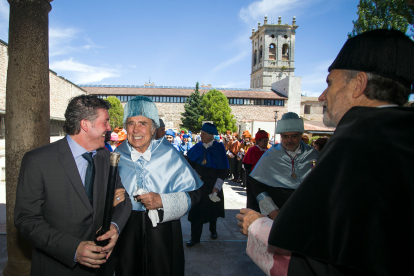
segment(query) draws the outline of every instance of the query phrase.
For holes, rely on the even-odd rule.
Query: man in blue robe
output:
[[[288,112],[283,115],[281,119],[277,124],[276,133],[281,134],[281,143],[272,146],[261,158],[250,175],[253,191],[262,212],[266,213],[271,219],[274,219],[284,204],[307,175],[311,171],[311,167],[318,157],[319,152],[300,140],[304,131],[304,125],[303,120],[296,113]]]
[[[218,217],[224,217],[224,197],[222,187],[224,180],[228,173],[229,166],[224,146],[220,143],[214,140],[214,135],[218,135],[217,129],[215,125],[210,123],[206,123],[202,126],[201,133],[201,141],[192,147],[188,153],[188,161],[200,177],[205,184],[201,188],[201,195],[200,202],[189,211],[188,219],[191,223],[191,240],[187,243],[187,247],[191,247],[200,242],[200,238],[202,233],[203,224],[208,222],[210,225],[211,239],[217,239],[216,223]]]
[[[199,201],[200,195],[199,189],[203,183],[181,154],[173,148],[169,142],[163,138],[155,141],[155,131],[158,126],[159,119],[157,107],[148,97],[138,96],[129,100],[124,109],[124,127],[127,131],[127,140],[115,150],[121,154],[119,165],[119,173],[126,189],[130,196],[133,206],[131,215],[119,239],[116,250],[117,260],[116,275],[184,275],[184,256],[180,218],[186,214]]]
[[[176,151],[180,151],[179,145],[177,144],[175,139],[176,137],[175,133],[172,129],[168,129],[165,134],[165,137],[168,142],[170,142],[171,145],[176,149],[178,150]]]
[[[179,146],[180,152],[186,157],[188,153],[188,152],[192,147],[193,146],[191,142],[189,140],[190,135],[184,133],[182,142]]]

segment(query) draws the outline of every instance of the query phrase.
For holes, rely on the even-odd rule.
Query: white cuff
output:
[[[153,227],[157,227],[158,222],[159,224],[159,220],[158,211],[156,210],[149,210],[148,213],[148,215],[152,223]]]
[[[224,180],[220,178],[217,178],[217,179],[214,186],[216,188],[220,191],[221,191],[223,183],[224,183]]]
[[[258,202],[262,213],[264,213],[267,215],[269,215],[272,211],[276,210],[280,210],[279,209],[273,201],[271,197],[266,192],[262,192],[264,193],[259,194],[256,198]]]
[[[184,192],[179,192],[175,193],[165,194],[160,194],[161,199],[162,201],[164,213],[163,221],[161,222],[165,222],[179,219],[186,214],[189,208],[189,206],[187,200],[187,194]]]

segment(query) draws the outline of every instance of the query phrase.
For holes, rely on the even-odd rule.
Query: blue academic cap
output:
[[[143,96],[136,96],[128,101],[124,108],[124,115],[123,122],[125,123],[128,117],[142,116],[146,117],[150,119],[155,123],[157,128],[160,126],[159,116],[158,114],[158,110],[156,106],[152,100],[147,97]]]
[[[213,135],[218,135],[218,133],[217,129],[215,125],[211,123],[204,123],[201,129],[203,131]]]
[[[167,130],[165,135],[172,136],[175,138],[175,132],[171,129],[169,129]]]

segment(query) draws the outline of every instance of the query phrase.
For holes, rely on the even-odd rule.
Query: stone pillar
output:
[[[50,0],[8,0],[10,7],[9,34],[9,43],[8,50],[9,58],[7,75],[6,96],[6,203],[7,229],[7,241],[8,261],[3,272],[4,276],[30,275],[31,259],[31,245],[19,235],[14,225],[14,213],[16,190],[21,161],[24,154],[28,151],[50,142],[49,81],[48,36],[48,14],[51,9]]]

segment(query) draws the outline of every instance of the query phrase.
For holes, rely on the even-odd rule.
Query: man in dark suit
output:
[[[72,99],[69,104],[65,113],[66,121],[64,127],[67,134],[65,138],[54,143],[46,145],[26,153],[22,161],[17,190],[15,210],[15,225],[22,235],[34,244],[32,259],[31,275],[93,275],[96,268],[103,264],[110,255],[119,235],[128,219],[132,208],[128,194],[123,202],[117,204],[113,211],[111,229],[97,240],[109,239],[109,245],[102,247],[98,246],[93,242],[95,234],[102,224],[109,170],[109,151],[104,149],[105,133],[110,130],[108,110],[111,106],[105,101],[89,95],[82,95]],[[124,188],[118,175],[115,188]]]

